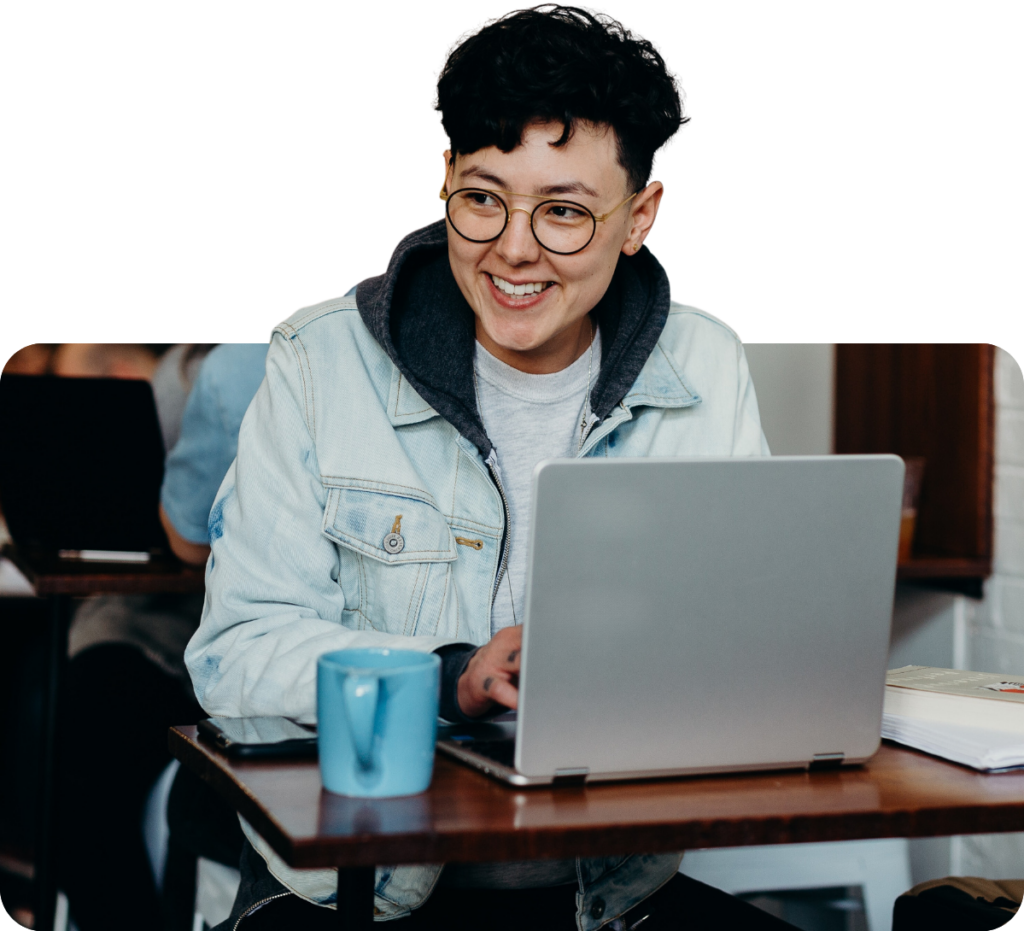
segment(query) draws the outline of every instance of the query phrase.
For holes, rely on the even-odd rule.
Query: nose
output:
[[[524,208],[516,207],[510,209],[508,223],[503,233],[497,242],[497,252],[510,265],[514,266],[538,261],[540,257],[540,246],[533,234],[531,226],[531,213]]]

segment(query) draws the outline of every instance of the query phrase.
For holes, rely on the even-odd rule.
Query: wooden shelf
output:
[[[917,557],[898,565],[898,576],[901,580],[939,578],[944,577],[955,578],[986,577],[990,572],[990,561],[986,559],[977,559],[946,557]]]
[[[992,484],[994,425],[993,384],[994,348],[983,344],[844,344],[836,347],[835,453],[889,453],[925,459],[912,559],[899,566],[897,578],[981,597],[983,580],[991,574],[992,546]]]
[[[983,598],[983,582],[991,573],[991,560],[948,557],[916,557],[906,562],[900,563],[897,568],[897,581],[923,585],[933,588],[963,594],[978,599]]]

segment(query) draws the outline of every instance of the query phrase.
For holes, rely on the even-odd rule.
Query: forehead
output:
[[[456,158],[455,173],[462,184],[480,183],[522,193],[551,194],[572,194],[599,198],[616,193],[626,185],[626,173],[619,163],[617,137],[612,127],[580,122],[566,144],[561,146],[552,145],[562,136],[562,123],[533,123],[525,128],[520,145],[506,154],[494,145]]]

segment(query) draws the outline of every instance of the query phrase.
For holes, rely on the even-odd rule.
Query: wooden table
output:
[[[14,547],[4,547],[3,552],[27,578],[37,596],[48,598],[50,606],[47,639],[47,663],[44,689],[40,779],[34,857],[35,929],[52,930],[56,898],[56,889],[53,865],[53,808],[57,759],[57,715],[64,668],[67,662],[68,634],[74,608],[73,597],[100,594],[141,594],[196,593],[204,591],[204,570],[190,568],[173,558],[156,559],[147,564],[101,563],[75,562],[41,554],[23,552]]]
[[[1024,772],[987,775],[888,743],[864,766],[817,772],[796,771],[730,775],[572,787],[515,789],[439,754],[430,790],[414,797],[378,800],[348,798],[323,791],[315,762],[234,762],[197,737],[195,727],[181,727],[170,730],[170,751],[227,799],[289,865],[300,868],[339,866],[338,904],[343,928],[369,929],[372,925],[373,864],[465,862],[670,851],[696,848],[1024,830]]]

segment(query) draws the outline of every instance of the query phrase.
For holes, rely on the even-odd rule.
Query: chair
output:
[[[166,928],[182,931],[197,931],[217,925],[229,916],[240,881],[240,874],[237,868],[244,841],[236,812],[213,789],[187,769],[180,768],[173,779],[166,805],[169,839],[163,886],[163,921]]]
[[[706,849],[687,851],[679,871],[690,877],[733,894],[847,886],[861,886],[869,931],[891,931],[893,905],[897,897],[912,885],[907,840],[890,839]]]

